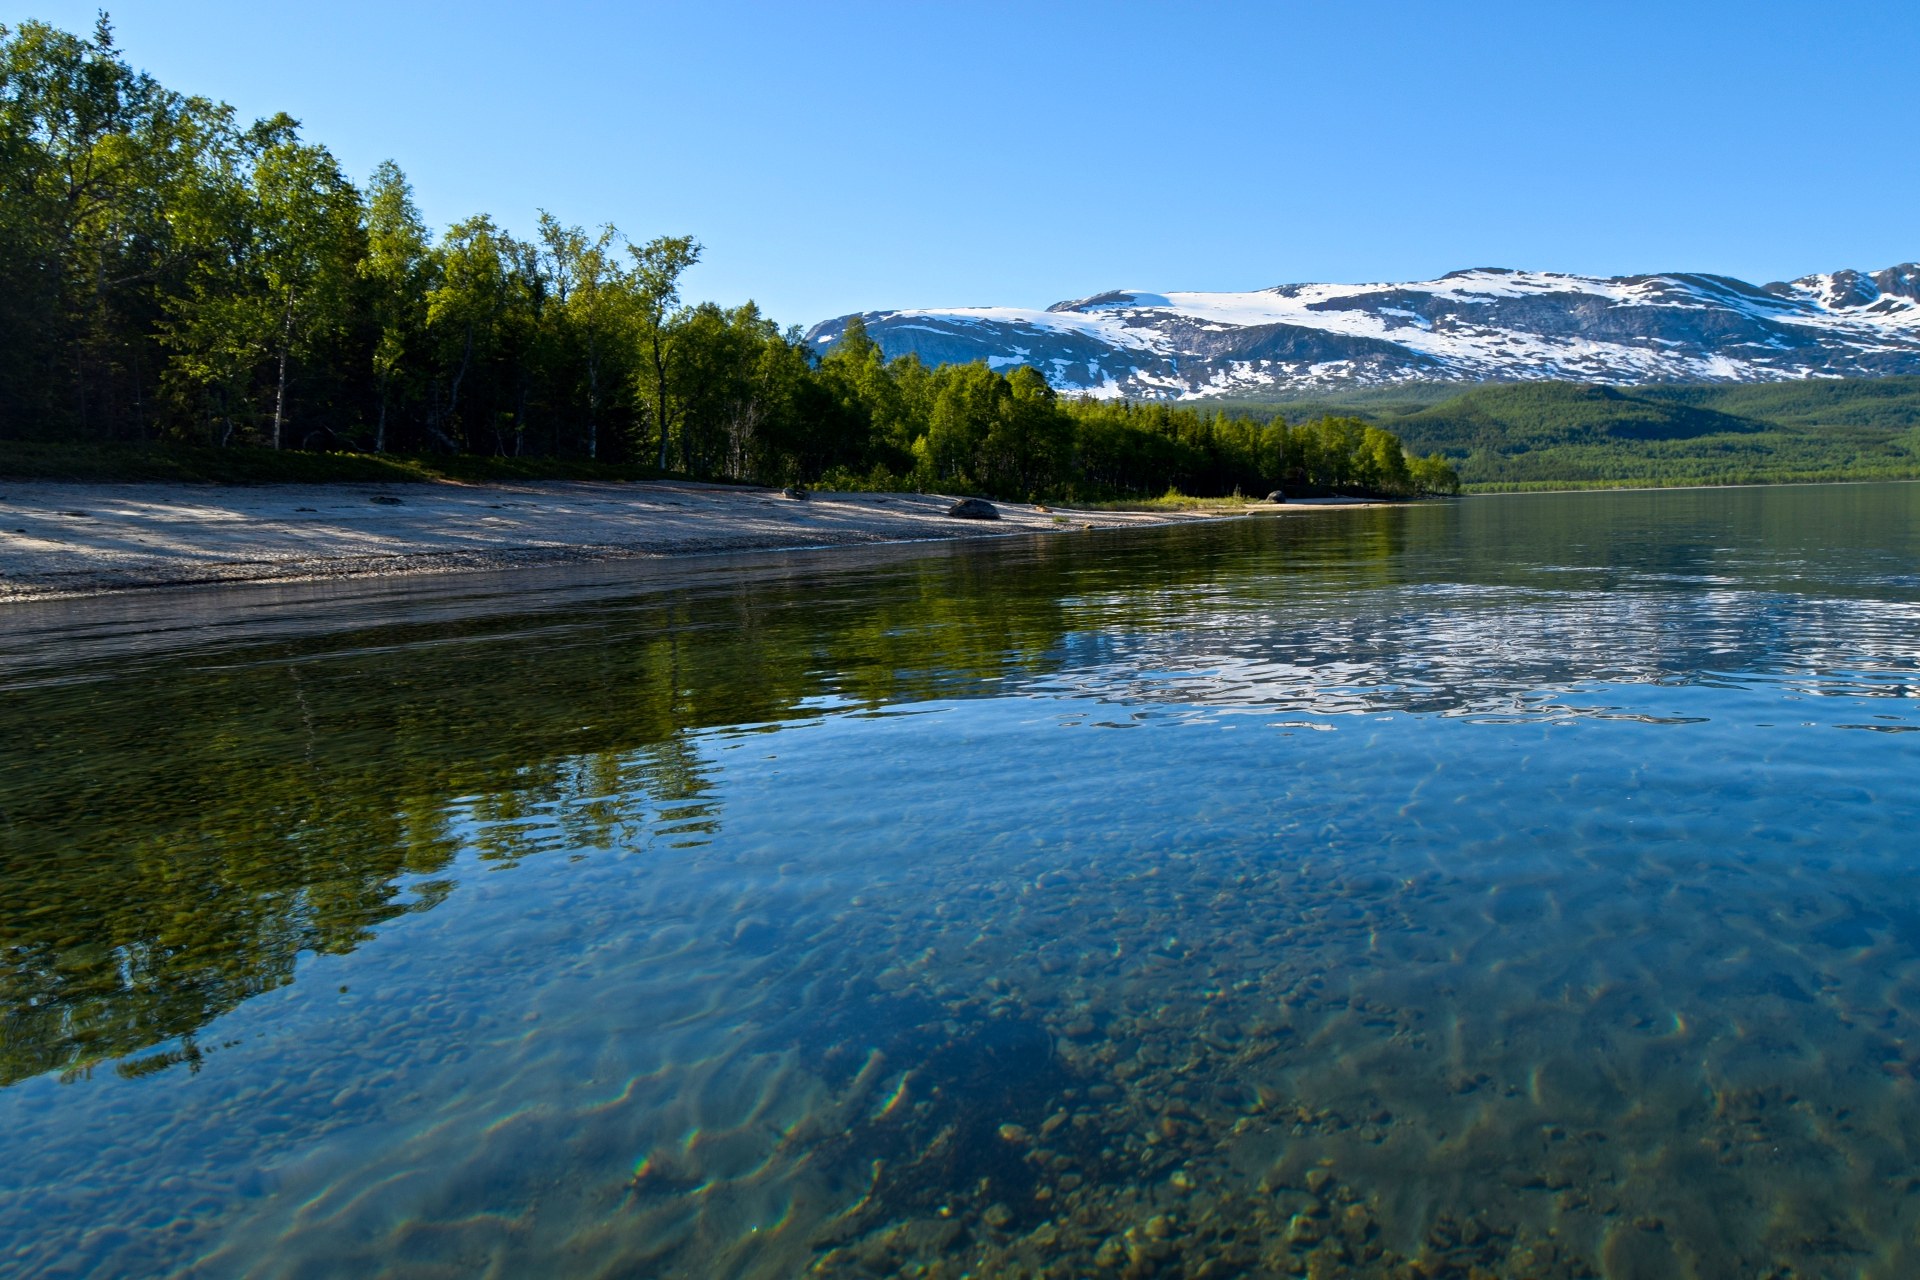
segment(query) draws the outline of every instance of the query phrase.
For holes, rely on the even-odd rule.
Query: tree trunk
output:
[[[462,363],[452,379],[445,418],[451,420],[456,417],[459,390],[470,364],[473,346],[473,327],[470,320],[466,327]],[[442,438],[447,439],[443,431]]]
[[[589,406],[588,439],[588,451],[590,460],[597,460],[597,422],[599,406],[599,400],[597,376],[597,335],[589,328],[588,340]]]
[[[141,441],[145,442],[149,437],[149,424],[145,414],[143,383],[143,363],[141,357],[141,347],[137,345],[133,348],[133,364],[132,368],[134,405],[135,415]]]
[[[278,382],[274,415],[273,436],[273,448],[278,451],[282,446],[282,438],[287,360],[287,352],[283,345],[278,362]]]
[[[278,364],[278,380],[273,425],[273,448],[278,451],[282,446],[282,439],[288,362],[294,307],[294,293],[289,289],[283,327],[283,332]]]
[[[670,420],[667,408],[667,390],[666,367],[658,323],[654,328],[651,345],[654,368],[656,376],[656,391],[654,411],[660,434],[657,468],[664,472],[667,466],[670,431]]]
[[[513,457],[523,457],[527,401],[528,395],[524,375],[518,392],[513,435]]]
[[[384,374],[380,380],[379,409],[376,430],[375,451],[379,453],[385,453],[386,425],[388,406],[387,386],[388,380]]]

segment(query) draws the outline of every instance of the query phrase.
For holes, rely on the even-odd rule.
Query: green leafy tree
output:
[[[1454,468],[1443,455],[1433,454],[1412,457],[1408,463],[1411,482],[1416,492],[1434,494],[1459,494],[1461,487],[1461,480]]]
[[[355,297],[354,283],[365,247],[358,192],[345,180],[327,149],[298,141],[293,120],[281,115],[265,126],[272,140],[257,160],[253,177],[260,282],[277,314],[277,331],[265,340],[274,352],[276,369],[271,438],[274,449],[282,448],[287,411],[289,362],[311,353],[322,340],[346,331]]]
[[[159,339],[168,352],[165,384],[170,400],[210,442],[225,445],[259,427],[261,419],[256,383],[275,321],[275,305],[262,280],[256,204],[251,179],[254,163],[269,138],[261,127],[243,131],[235,126],[230,110],[210,114],[199,138],[200,163],[196,181],[183,191],[174,208],[174,233],[187,264],[178,285],[166,299]]]
[[[237,135],[229,126],[212,129],[205,141],[200,179],[189,197],[179,201],[175,229],[192,264],[183,290],[169,301],[164,340],[172,351],[171,371],[190,399],[207,403],[224,426],[217,438],[224,444],[238,425],[256,424],[274,449],[285,444],[291,366],[343,334],[353,321],[358,261],[364,248],[358,195],[326,150],[299,142],[294,121],[281,115]],[[258,374],[269,363],[273,384],[263,403]]]
[[[621,269],[614,248],[624,240],[610,223],[591,236],[578,226],[568,227],[543,210],[538,227],[560,312],[585,367],[586,455],[594,460],[600,456],[602,424],[609,388],[617,384],[618,359],[624,317]]]
[[[1368,426],[1363,429],[1355,454],[1355,479],[1361,485],[1384,493],[1406,493],[1412,490],[1412,481],[1401,440],[1378,427]]]
[[[1340,416],[1294,425],[1163,403],[1062,402],[1037,369],[928,365],[910,354],[892,359],[855,316],[823,354],[752,306],[687,305],[682,284],[703,251],[690,235],[630,244],[610,225],[591,233],[542,212],[534,240],[520,241],[485,215],[459,222],[434,242],[397,164],[380,164],[361,198],[331,155],[282,114],[247,125],[226,105],[172,93],[127,65],[104,18],[89,37],[30,22],[0,30],[0,431],[100,440],[139,434],[299,448],[345,440],[470,452],[644,456],[701,477],[956,488],[1006,497],[1253,493],[1283,483],[1397,492],[1448,491],[1460,482],[1444,458],[1411,458],[1393,433]],[[1406,420],[1432,446],[1504,473],[1521,464],[1497,442],[1512,425],[1553,432],[1562,449],[1606,450],[1616,438],[1663,446],[1681,436],[1759,430],[1738,414],[1648,393],[1549,388],[1476,393]],[[1903,436],[1875,455],[1911,469],[1915,454]],[[1597,465],[1561,454],[1558,475]]]
[[[989,431],[982,463],[984,484],[993,491],[1025,497],[1057,493],[1070,475],[1074,434],[1072,421],[1058,408],[1056,394],[1038,370],[1022,365],[1004,377],[1005,393],[997,399],[995,420]]]
[[[504,347],[503,325],[510,302],[512,265],[506,236],[487,215],[479,215],[453,225],[438,248],[434,286],[427,296],[427,330],[434,349],[437,371],[428,421],[428,433],[446,449],[475,448],[487,423],[487,411],[475,411],[468,402],[479,398],[469,383],[476,378],[488,382]]]
[[[633,308],[636,338],[642,353],[643,370],[639,398],[657,437],[657,466],[667,469],[678,413],[674,373],[674,354],[679,331],[675,324],[681,304],[680,283],[685,271],[698,262],[704,248],[690,236],[663,236],[629,248],[633,266],[624,281]]]
[[[797,327],[770,338],[757,353],[752,381],[752,399],[729,424],[730,464],[734,477],[784,485],[805,477],[801,460],[807,455],[814,432],[813,410],[820,402],[803,336]]]
[[[174,263],[168,204],[196,163],[189,118],[206,106],[175,95],[125,64],[104,14],[88,39],[31,20],[14,30],[0,24],[0,433],[22,433],[68,422],[84,433],[116,434],[138,425],[152,391],[156,311],[152,290]]]
[[[376,452],[387,451],[389,414],[396,394],[410,399],[417,382],[426,327],[429,296],[435,283],[431,239],[413,199],[412,189],[398,165],[389,159],[376,167],[366,194],[367,251],[359,270],[367,285],[367,301],[375,338],[371,365],[378,399],[374,443]]]

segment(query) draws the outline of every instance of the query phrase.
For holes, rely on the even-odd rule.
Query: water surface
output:
[[[180,593],[9,609],[0,656],[0,1270],[24,1276],[939,1275],[1910,1276],[1920,1269],[1920,881],[1913,872],[1920,749],[1920,485],[1508,498],[1122,533],[407,583]]]

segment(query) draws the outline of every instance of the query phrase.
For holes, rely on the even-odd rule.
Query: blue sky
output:
[[[1691,268],[1761,280],[1920,258],[1920,100],[1903,68],[1920,32],[1918,4],[1265,3],[757,4],[258,3],[125,0],[109,6],[128,58],[174,88],[227,100],[249,116],[288,110],[358,178],[384,157],[400,161],[436,227],[481,210],[525,234],[542,206],[571,223],[614,222],[634,238],[690,231],[708,246],[689,292],[731,304],[752,297],[784,324],[886,306],[1041,305],[1110,288],[1233,289],[1294,281],[1426,278],[1454,268],[1491,265],[1602,273]],[[97,4],[2,1],[0,16],[88,28]]]

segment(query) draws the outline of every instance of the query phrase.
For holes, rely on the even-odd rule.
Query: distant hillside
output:
[[[1628,389],[1561,382],[1484,384],[1462,394],[1448,384],[1421,384],[1281,402],[1220,402],[1229,410],[1264,416],[1277,411],[1291,420],[1341,413],[1362,418],[1394,431],[1416,452],[1440,452],[1453,460],[1466,486],[1483,489],[1649,484],[1697,484],[1920,477],[1920,376],[1738,385],[1655,386]]]
[[[1749,385],[1657,386],[1636,389],[1633,394],[1642,398],[1712,408],[1725,413],[1755,417],[1775,424],[1822,428],[1852,427],[1890,429],[1920,428],[1920,377],[1890,377],[1871,379],[1824,379]]]
[[[1589,445],[1621,442],[1692,440],[1721,435],[1747,435],[1768,430],[1767,422],[1695,404],[1651,399],[1612,387],[1557,383],[1486,386],[1394,419],[1422,448],[1465,456],[1477,450],[1529,452],[1570,444]]]

